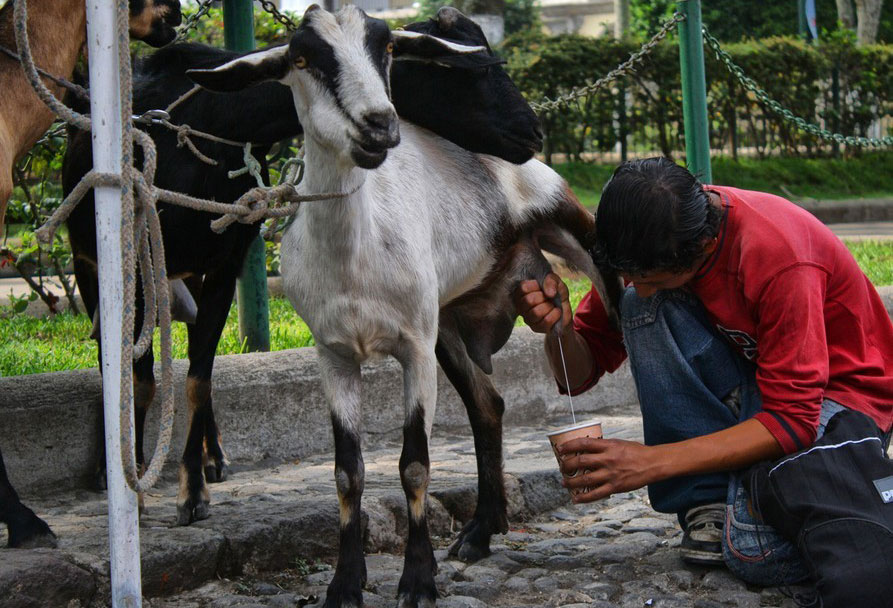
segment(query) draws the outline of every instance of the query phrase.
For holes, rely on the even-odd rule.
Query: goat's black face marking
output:
[[[384,21],[366,16],[366,23],[365,48],[386,87],[389,98],[391,93],[390,88],[389,77],[391,62],[391,53],[393,49],[393,44],[389,28]]]
[[[295,63],[302,58],[305,64],[304,68],[318,80],[323,83],[336,100],[338,100],[337,84],[340,73],[340,68],[332,44],[322,38],[315,30],[308,26],[309,20],[305,19],[293,35],[289,44],[289,58]]]

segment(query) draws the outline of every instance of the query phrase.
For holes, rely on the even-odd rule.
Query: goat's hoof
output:
[[[28,549],[35,548],[57,548],[57,538],[48,525],[26,506],[18,516],[11,517],[8,523],[8,538],[7,547]]]
[[[210,513],[209,502],[201,500],[196,502],[187,499],[185,504],[177,506],[177,525],[182,526],[187,526],[196,521],[207,519]]]
[[[473,518],[463,529],[457,539],[451,546],[449,550],[449,555],[457,558],[466,563],[474,563],[492,554],[489,546],[491,534],[486,530],[484,525]]]
[[[425,581],[416,581],[410,585],[404,585],[402,580],[398,590],[397,608],[436,608],[437,590],[433,578]],[[404,590],[404,587],[410,588]]]
[[[405,595],[398,596],[397,608],[434,608],[436,605],[436,599],[426,597],[413,599]]]
[[[217,483],[225,481],[228,477],[229,469],[226,464],[211,464],[204,467],[205,478],[207,483]]]
[[[322,608],[363,608],[362,591],[350,592],[346,590],[341,590],[341,592],[334,592],[330,589],[327,593]]]

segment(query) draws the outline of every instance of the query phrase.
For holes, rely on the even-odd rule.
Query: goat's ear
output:
[[[396,30],[392,32],[395,45],[393,55],[396,61],[415,61],[442,65],[447,67],[478,68],[503,63],[504,61],[492,55],[486,46],[472,46],[461,44],[419,32]]]
[[[280,80],[286,76],[290,67],[287,45],[282,45],[245,55],[213,69],[190,69],[185,72],[194,82],[209,90],[220,92],[229,92],[238,91],[259,83],[272,80]]]

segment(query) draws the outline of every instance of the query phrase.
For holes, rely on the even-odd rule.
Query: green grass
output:
[[[750,190],[764,191],[800,201],[809,199],[832,200],[860,198],[893,197],[893,152],[874,152],[864,154],[858,158],[844,159],[822,158],[813,159],[786,157],[759,159],[744,158],[734,161],[729,158],[716,158],[711,160],[714,183]],[[585,163],[567,163],[557,165],[553,168],[567,180],[583,204],[591,209],[597,205],[603,185],[610,177],[616,165],[600,165]]]
[[[893,285],[893,241],[854,241],[846,242],[847,246],[866,275],[874,285],[880,286]]]
[[[8,376],[95,367],[97,355],[95,342],[88,338],[92,326],[86,316],[66,313],[49,318],[35,318],[22,314],[0,317],[0,376]],[[270,313],[271,348],[275,351],[314,345],[313,339],[307,326],[296,314],[288,301],[283,298],[270,298]],[[862,269],[875,285],[893,285],[893,241],[853,241],[846,243]],[[235,304],[230,311],[226,326],[217,349],[217,355],[233,354],[244,352],[239,337]],[[185,358],[187,354],[187,333],[185,324],[175,322],[173,330],[174,358]],[[571,303],[574,309],[590,287],[586,279],[568,281]],[[156,336],[155,352],[158,357],[158,341]],[[524,324],[519,317],[517,324]]]
[[[98,364],[96,343],[88,337],[91,331],[91,324],[86,316],[64,313],[50,318],[35,318],[22,314],[0,319],[0,377],[94,367]],[[281,298],[270,298],[270,329],[272,350],[282,350],[314,345],[313,338],[305,323],[298,317],[288,300]],[[216,352],[220,355],[239,353],[245,351],[239,338],[237,308],[234,304],[230,310],[226,325]],[[174,358],[187,358],[187,335],[186,324],[174,322],[172,334]],[[153,345],[157,360],[159,354],[159,343],[156,329],[156,338]]]

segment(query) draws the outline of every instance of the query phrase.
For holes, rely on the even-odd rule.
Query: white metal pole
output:
[[[121,461],[120,402],[132,402],[132,391],[121,394],[121,337],[123,318],[123,287],[121,239],[121,189],[117,187],[95,187],[95,194],[99,279],[103,390],[108,491],[110,561],[112,600],[114,608],[139,608],[141,604],[141,583],[137,495],[126,485]],[[92,127],[93,159],[95,171],[121,175],[122,129],[116,7],[116,0],[87,0],[87,18]]]

